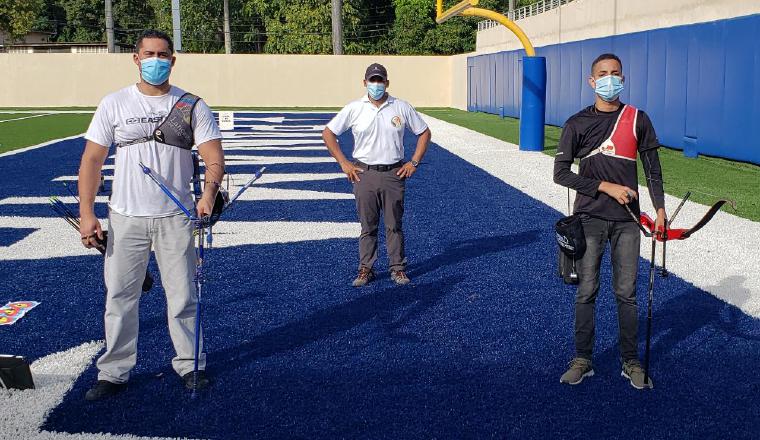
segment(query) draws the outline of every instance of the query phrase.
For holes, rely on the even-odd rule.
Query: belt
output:
[[[381,172],[385,172],[393,170],[402,167],[405,161],[399,161],[393,164],[387,165],[368,165],[358,161],[354,162],[360,167],[368,170],[372,170]]]

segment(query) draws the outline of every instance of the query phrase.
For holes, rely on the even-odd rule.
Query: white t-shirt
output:
[[[403,135],[407,127],[416,135],[422,134],[428,127],[417,111],[407,102],[393,97],[389,95],[386,101],[380,107],[376,107],[365,94],[364,98],[348,103],[326,126],[338,137],[351,127],[354,138],[354,149],[352,155],[354,159],[369,165],[391,165],[404,159]]]
[[[192,210],[193,202],[191,183],[193,172],[192,156],[189,150],[151,141],[116,148],[113,186],[109,205],[111,209],[121,215],[139,217],[162,217],[182,212],[139,167],[140,160],[158,175],[184,205]],[[180,88],[172,86],[168,94],[160,96],[148,96],[141,93],[135,84],[106,96],[98,106],[85,137],[86,139],[108,148],[113,144],[126,143],[152,134],[168,114],[174,105],[185,92]],[[215,119],[209,107],[201,99],[194,108],[192,123],[195,145],[222,137]]]

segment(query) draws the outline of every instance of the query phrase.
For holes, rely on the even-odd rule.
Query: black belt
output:
[[[402,167],[405,161],[400,161],[393,164],[387,165],[368,165],[358,161],[355,163],[360,167],[368,170],[372,170],[381,172],[385,172],[393,170]]]

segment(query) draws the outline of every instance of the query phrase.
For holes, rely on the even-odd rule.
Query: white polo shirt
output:
[[[380,107],[376,107],[366,96],[348,104],[327,124],[327,128],[338,137],[350,128],[354,138],[353,158],[368,165],[391,165],[404,159],[403,135],[407,127],[416,135],[422,134],[428,127],[418,112],[407,102],[388,95],[387,99]]]

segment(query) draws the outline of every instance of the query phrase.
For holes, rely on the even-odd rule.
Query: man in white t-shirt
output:
[[[405,183],[416,171],[427,149],[432,133],[417,111],[408,103],[390,95],[385,91],[389,85],[387,70],[382,65],[375,63],[367,68],[363,82],[368,92],[360,99],[349,103],[328,123],[322,134],[323,139],[330,153],[338,162],[352,184],[361,226],[359,245],[359,272],[353,283],[355,287],[364,286],[375,278],[373,266],[377,258],[377,238],[380,213],[383,213],[391,275],[394,282],[400,285],[408,284],[410,280],[406,273],[406,263],[402,222],[404,203]],[[353,162],[348,160],[340,149],[337,138],[350,128],[354,137]],[[409,162],[404,162],[403,134],[407,128],[418,137],[415,152]]]
[[[194,171],[190,148],[195,144],[206,165],[204,192],[195,209],[200,217],[210,214],[224,171],[224,159],[219,128],[209,107],[201,99],[192,107],[190,125],[192,136],[186,149],[156,141],[152,134],[186,92],[169,84],[168,79],[175,61],[172,40],[162,32],[146,31],[138,38],[133,59],[140,75],[140,82],[106,96],[99,105],[85,137],[87,141],[79,172],[79,185],[82,244],[92,248],[103,235],[100,223],[93,212],[102,167],[112,145],[116,145],[113,187],[109,205],[109,230],[104,272],[107,292],[105,319],[106,351],[98,360],[98,383],[84,396],[88,400],[96,400],[111,396],[123,390],[135,365],[138,330],[138,307],[142,282],[152,248],[155,253],[167,299],[169,330],[176,354],[172,361],[173,367],[189,388],[193,384],[196,293],[193,278],[195,270],[194,225],[140,168],[139,161],[153,169],[186,207],[194,204],[190,185]],[[205,373],[200,372],[197,387],[209,385]],[[205,353],[200,348],[199,370],[205,370]]]

